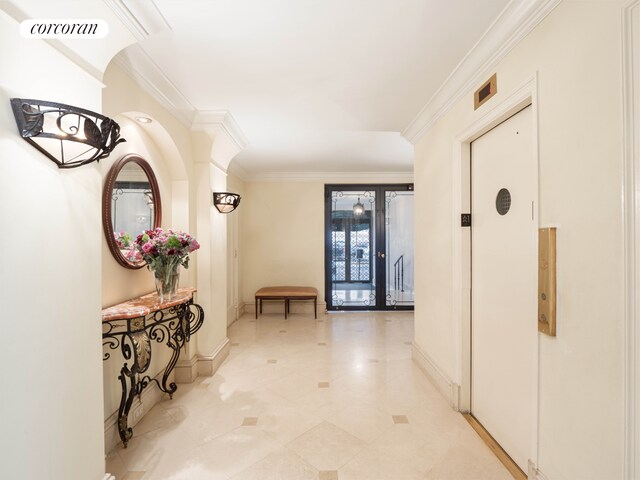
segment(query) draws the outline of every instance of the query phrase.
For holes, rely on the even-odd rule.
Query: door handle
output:
[[[385,258],[385,254],[381,252],[377,252],[379,258]]]

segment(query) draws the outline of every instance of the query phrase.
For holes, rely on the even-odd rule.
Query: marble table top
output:
[[[175,296],[169,300],[160,303],[158,295],[154,292],[137,298],[131,299],[122,303],[106,308],[102,310],[102,320],[103,322],[141,317],[148,315],[153,312],[184,303],[192,298],[197,289],[192,287],[179,288]]]

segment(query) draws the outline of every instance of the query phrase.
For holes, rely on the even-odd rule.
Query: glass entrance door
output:
[[[413,268],[414,264],[413,253],[413,204],[414,192],[406,190],[385,190],[385,242],[386,280],[385,301],[387,307],[414,306],[414,291]]]
[[[325,282],[327,308],[331,310],[376,309],[409,309],[413,307],[413,220],[412,185],[395,185],[391,186],[375,185],[327,185],[325,189],[326,205],[325,232],[325,265],[326,269]]]
[[[330,192],[330,219],[331,225],[330,264],[331,307],[375,307],[376,297],[376,271],[374,257],[376,250],[376,193],[370,190],[357,190],[353,191],[338,190]]]

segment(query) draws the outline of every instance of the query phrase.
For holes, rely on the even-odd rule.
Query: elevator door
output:
[[[534,216],[537,182],[537,163],[533,155],[532,132],[532,108],[529,106],[473,142],[471,148],[472,250],[472,303],[471,354],[472,387],[471,412],[525,473],[531,453],[536,389],[535,368],[537,341],[536,301],[537,289],[536,239],[537,227]]]

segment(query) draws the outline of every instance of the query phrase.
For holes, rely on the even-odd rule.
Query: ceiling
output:
[[[413,169],[413,146],[399,133],[406,129],[508,4],[510,0],[147,0],[162,27],[137,38],[139,42],[124,49],[118,57],[133,59],[141,48],[190,110],[230,112],[249,143],[231,163],[250,176],[283,172],[411,173]],[[117,34],[122,26],[111,20],[108,6],[123,5],[128,12],[142,7],[137,0],[70,1],[21,0],[10,4],[19,5],[25,15],[34,18],[92,17],[87,9],[91,6],[94,17],[106,18]],[[92,42],[72,46],[78,50]],[[135,70],[141,62],[130,61]]]
[[[195,0],[155,0],[155,4],[171,28],[143,40],[141,46],[189,102],[198,110],[229,110],[250,143],[234,160],[245,172],[410,172],[413,168],[413,147],[400,134],[484,33],[506,5],[506,0]]]

